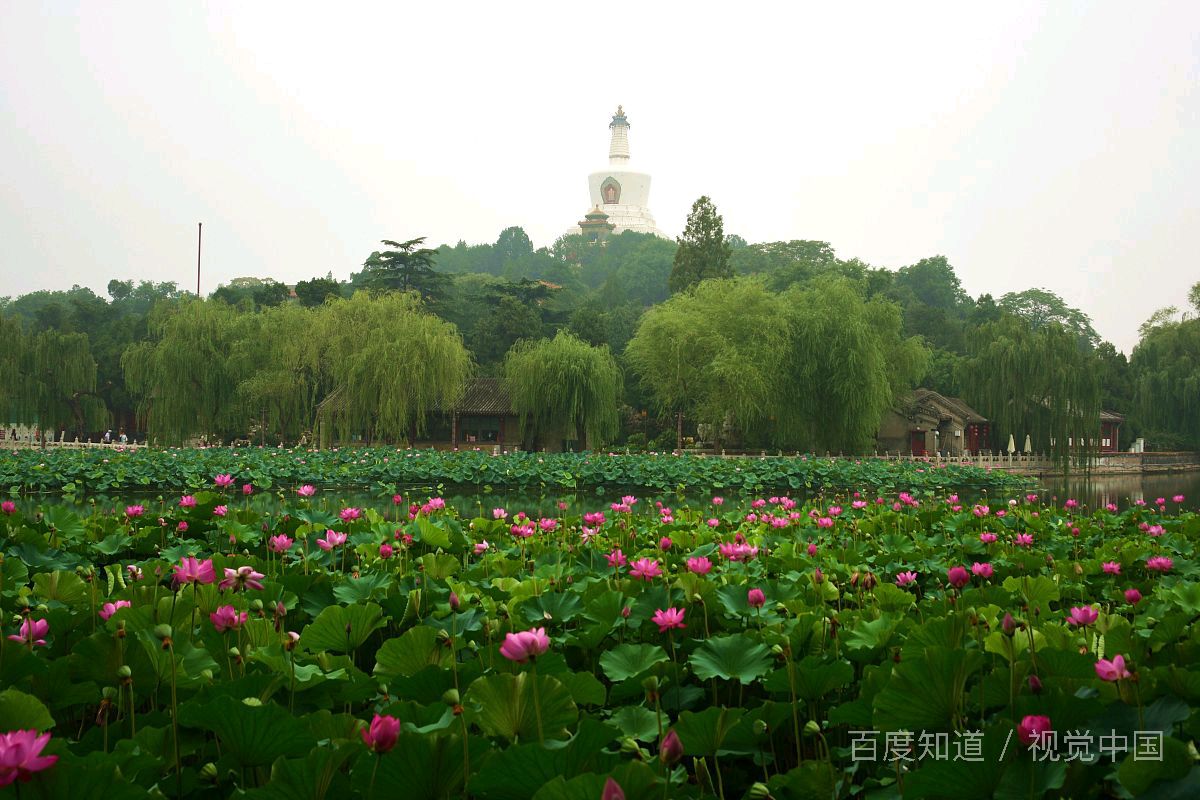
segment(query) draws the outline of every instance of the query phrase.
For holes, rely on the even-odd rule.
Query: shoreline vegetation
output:
[[[87,450],[13,450],[0,454],[0,489],[11,493],[52,492],[75,494],[186,489],[219,469],[232,469],[256,489],[293,488],[305,484],[327,487],[411,486],[415,485],[493,488],[613,489],[663,492],[689,489],[755,491],[836,491],[859,487],[876,491],[940,491],[976,494],[1019,490],[1030,485],[1030,479],[995,470],[950,464],[939,465],[917,461],[853,460],[811,456],[785,457],[720,457],[670,454],[564,453],[514,453],[494,455],[479,451],[446,451],[376,447],[317,450],[250,447],[246,448]]]

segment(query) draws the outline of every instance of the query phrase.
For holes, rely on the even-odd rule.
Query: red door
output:
[[[913,455],[925,456],[926,452],[925,444],[926,440],[925,432],[917,430],[910,431],[910,450]]]

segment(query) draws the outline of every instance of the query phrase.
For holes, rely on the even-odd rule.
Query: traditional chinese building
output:
[[[885,414],[881,421],[876,445],[880,451],[907,453],[918,455],[939,453],[955,456],[976,453],[989,447],[990,428],[988,420],[959,398],[947,397],[929,389],[919,388]]]

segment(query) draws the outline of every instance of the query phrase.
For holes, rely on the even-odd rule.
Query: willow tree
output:
[[[682,419],[684,414],[720,432],[731,426],[744,432],[763,427],[778,412],[781,395],[780,381],[788,338],[788,323],[780,297],[768,291],[758,278],[707,280],[645,312],[624,353],[628,363],[654,398],[661,411],[677,414],[677,437],[681,437]]]
[[[863,452],[870,447],[885,413],[896,399],[923,377],[928,364],[928,352],[918,338],[902,338],[902,313],[896,304],[879,300],[866,301],[855,287],[846,279],[829,279],[802,289],[791,289],[783,295],[788,327],[788,342],[778,429],[781,440],[822,451]]]
[[[1143,429],[1152,446],[1167,449],[1200,449],[1200,317],[1179,321],[1170,316],[1157,316],[1143,328],[1141,340],[1132,353],[1130,368],[1134,376],[1135,390],[1134,412],[1136,421]],[[1200,283],[1192,291],[1199,295]],[[1200,311],[1200,296],[1196,302]]]
[[[249,369],[231,357],[241,342],[257,335],[258,317],[229,306],[219,300],[184,300],[177,304],[158,306],[148,319],[149,339],[128,348],[122,356],[122,364],[128,388],[139,400],[139,412],[144,416],[150,436],[165,443],[179,444],[196,435],[207,435],[224,438],[242,435],[248,430],[253,413],[241,401],[236,388],[245,376],[238,368]]]
[[[324,309],[310,309],[294,303],[264,310],[259,316],[256,336],[239,338],[231,354],[234,373],[244,376],[237,385],[237,396],[248,412],[257,417],[261,442],[269,435],[284,440],[297,440],[312,423],[317,407],[327,388],[323,367],[324,346],[322,337],[313,335],[319,326]]]
[[[24,333],[15,320],[0,321],[0,332],[5,335],[6,354],[4,358],[5,389],[0,392],[0,411],[8,410],[7,418],[36,423],[52,437],[55,431],[69,431],[82,436],[109,423],[108,408],[97,393],[97,368],[86,334],[47,330],[32,335]]]
[[[1002,447],[1010,435],[1019,443],[1028,435],[1037,449],[1048,451],[1064,468],[1073,461],[1085,463],[1099,436],[1100,366],[1095,353],[1077,335],[1052,322],[1035,328],[1028,320],[1006,314],[998,320],[980,326],[970,335],[970,355],[963,363],[964,397],[990,420],[990,428]]]
[[[621,372],[607,345],[593,346],[562,330],[552,340],[519,341],[507,352],[503,365],[503,380],[514,410],[520,417],[524,436],[537,442],[554,433],[578,443],[581,450],[614,439],[618,430],[618,405],[622,392]]]
[[[332,390],[320,406],[319,421],[327,422],[343,441],[358,433],[368,440],[408,438],[411,444],[426,428],[431,413],[452,409],[462,397],[474,365],[455,326],[423,310],[420,300],[410,293],[392,293],[375,296],[360,291],[348,300],[331,301],[323,310],[319,335],[324,342],[323,371]]]

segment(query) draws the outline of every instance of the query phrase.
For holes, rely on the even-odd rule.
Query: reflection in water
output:
[[[1071,497],[1094,508],[1110,503],[1124,507],[1138,500],[1152,503],[1159,497],[1167,498],[1169,505],[1172,497],[1181,494],[1185,496],[1184,507],[1195,508],[1200,501],[1200,471],[1143,475],[1138,474],[1093,476],[1090,480],[1075,478],[1067,480],[1060,476],[1043,478],[1040,482],[1046,499],[1055,498],[1061,500]]]

